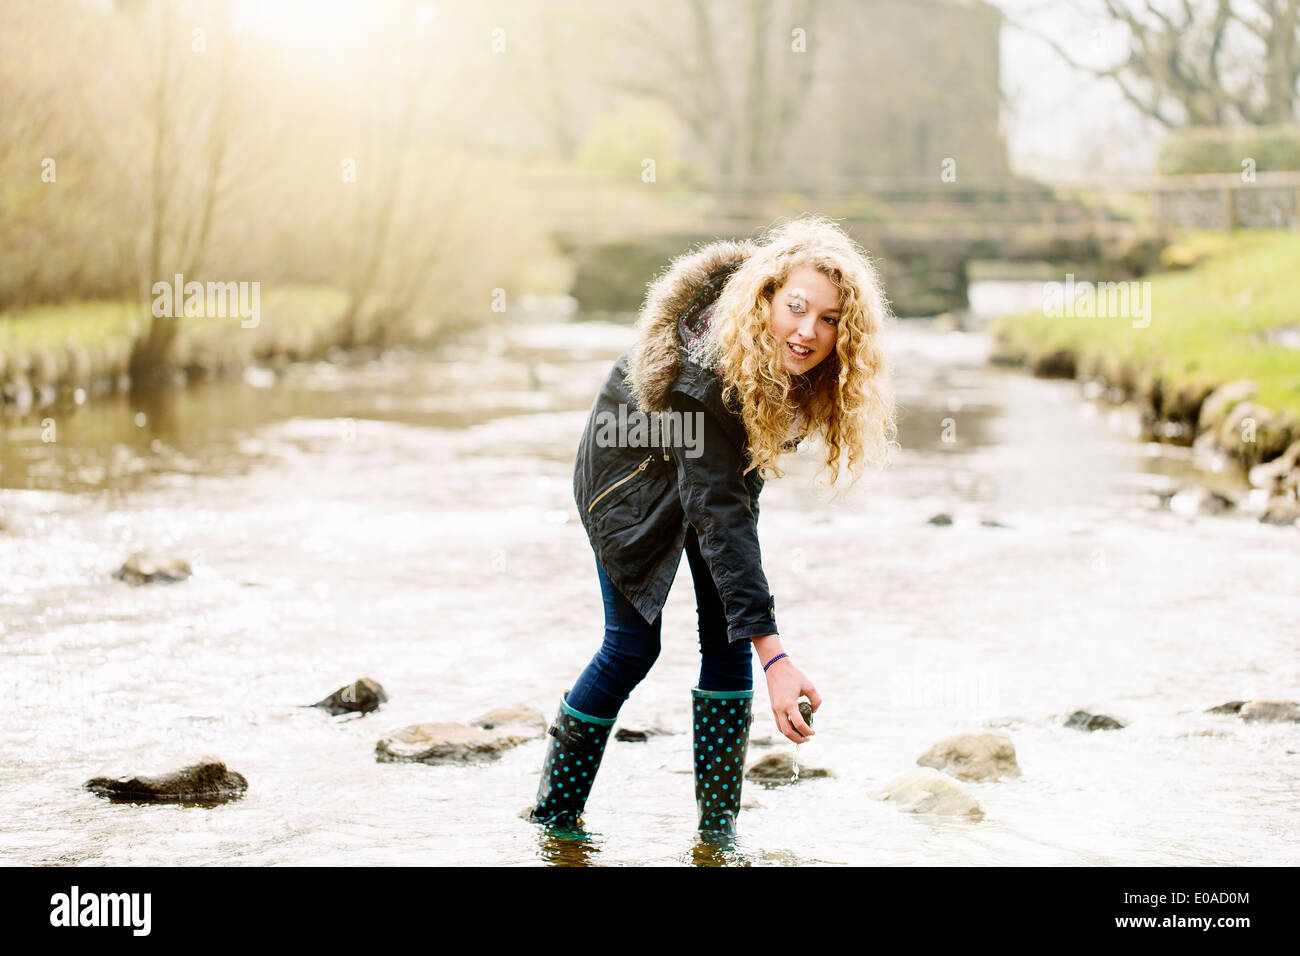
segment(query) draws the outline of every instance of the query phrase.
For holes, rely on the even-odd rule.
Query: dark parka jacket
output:
[[[711,307],[727,277],[754,250],[750,242],[719,241],[677,258],[651,285],[637,322],[637,343],[617,359],[594,401],[576,456],[573,485],[578,512],[598,561],[615,585],[649,623],[659,616],[679,567],[688,527],[693,526],[726,612],[729,642],[777,633],[773,599],[761,563],[757,526],[762,479],[755,468],[745,475],[747,435],[741,417],[722,405],[720,377],[688,358],[685,344],[703,333],[712,311]],[[634,432],[612,444],[599,423],[619,419],[621,404],[624,421],[633,412],[677,411],[704,425],[691,444],[660,433],[658,444],[640,443]]]

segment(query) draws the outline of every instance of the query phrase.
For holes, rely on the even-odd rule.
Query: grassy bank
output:
[[[151,316],[136,303],[123,301],[84,301],[41,306],[0,315],[0,400],[19,401],[24,389],[108,391],[120,386],[136,336],[146,333]],[[236,370],[252,362],[302,359],[323,355],[340,340],[340,317],[346,304],[346,293],[329,287],[280,287],[261,291],[256,327],[243,328],[240,317],[188,317],[181,319],[173,359],[174,368],[194,379]]]
[[[1130,393],[1141,390],[1142,382],[1158,381],[1166,395],[1178,391],[1203,395],[1211,386],[1247,378],[1259,387],[1254,400],[1300,422],[1300,349],[1281,344],[1278,333],[1291,328],[1300,335],[1300,233],[1254,231],[1229,234],[1193,234],[1168,250],[1170,261],[1197,261],[1193,267],[1151,276],[1149,326],[1134,329],[1130,316],[1060,317],[1039,313],[999,317],[992,326],[1002,357],[1028,364],[1042,372],[1100,378]]]

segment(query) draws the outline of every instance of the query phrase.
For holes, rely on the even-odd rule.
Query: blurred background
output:
[[[0,0],[0,644],[11,703],[0,740],[8,859],[34,863],[289,862],[695,862],[685,707],[697,664],[690,576],[683,570],[665,611],[665,655],[625,708],[626,724],[670,731],[611,749],[591,814],[611,837],[581,851],[542,842],[514,814],[533,793],[542,744],[534,740],[485,767],[376,764],[373,741],[394,727],[520,705],[547,715],[601,641],[601,596],[572,499],[572,458],[595,391],[630,336],[647,285],[676,255],[713,238],[744,238],[805,212],[834,218],[874,256],[897,319],[887,336],[900,404],[900,450],[889,470],[832,504],[813,481],[815,448],[764,491],[764,555],[786,641],[829,702],[814,755],[838,775],[758,794],[745,826],[744,862],[1295,863],[1295,713],[1278,723],[1240,720],[1243,702],[1300,698],[1294,631],[1300,507],[1300,10],[1292,0],[668,0],[662,1]],[[1017,784],[974,784],[984,829],[925,821],[866,796],[942,735],[981,728],[1013,734],[1026,775]],[[146,769],[212,751],[251,779],[247,798],[209,813],[159,816],[147,807],[99,805],[79,787],[88,776]],[[390,696],[378,715],[330,717],[296,707],[369,673]],[[1081,708],[1128,725],[1117,737],[1064,727]]]

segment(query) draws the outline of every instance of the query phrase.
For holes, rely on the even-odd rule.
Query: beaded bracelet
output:
[[[762,669],[766,672],[771,665],[783,658],[787,658],[789,655],[783,652],[775,656],[764,665]]]

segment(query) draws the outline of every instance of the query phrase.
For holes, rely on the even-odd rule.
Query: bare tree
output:
[[[1300,119],[1300,0],[1182,0],[1165,3],[1096,0],[1072,5],[1080,14],[1123,27],[1129,47],[1125,58],[1104,66],[1082,63],[1076,49],[1020,18],[1011,23],[1044,41],[1074,68],[1114,82],[1131,104],[1166,127],[1208,125],[1289,123]]]
[[[659,99],[676,114],[709,157],[709,170],[715,185],[723,190],[741,181],[768,174],[780,158],[781,140],[772,133],[791,121],[812,80],[815,57],[791,52],[791,33],[796,27],[811,33],[816,5],[812,0],[796,0],[777,9],[772,0],[742,0],[744,30],[739,36],[729,25],[738,20],[734,3],[720,6],[703,0],[683,0],[675,8],[655,6],[652,20],[636,5],[620,8],[605,26],[643,54],[628,66],[615,66],[609,81],[614,89]]]
[[[202,267],[211,241],[214,212],[222,197],[224,165],[229,134],[229,106],[235,49],[230,39],[230,9],[224,3],[206,9],[207,35],[215,39],[219,60],[215,81],[204,89],[211,104],[202,135],[200,171],[191,170],[180,160],[187,146],[187,128],[194,125],[187,113],[192,112],[192,101],[183,95],[180,76],[183,71],[176,55],[180,36],[172,3],[156,2],[147,7],[141,3],[120,5],[116,16],[137,19],[141,31],[148,30],[150,18],[157,35],[156,59],[146,104],[150,143],[150,157],[145,182],[148,211],[147,239],[140,263],[140,300],[147,305],[153,284],[177,272],[190,278]],[[135,342],[130,361],[132,386],[148,385],[170,358],[179,330],[182,303],[173,303],[172,315],[152,315],[146,333]]]

